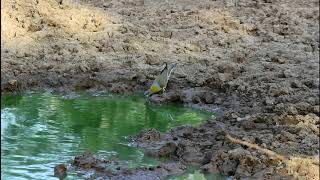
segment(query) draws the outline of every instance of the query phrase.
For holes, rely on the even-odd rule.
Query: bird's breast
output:
[[[155,84],[154,84],[150,87],[150,91],[153,93],[156,93],[160,91],[161,89],[159,85]]]

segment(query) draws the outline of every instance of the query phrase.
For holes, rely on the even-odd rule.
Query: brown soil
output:
[[[143,91],[158,73],[164,61],[179,63],[172,75],[166,93],[153,96],[150,100],[160,103],[171,101],[178,101],[191,106],[209,109],[220,107],[224,112],[223,116],[207,122],[199,128],[181,127],[167,134],[169,139],[157,141],[165,143],[170,154],[183,162],[201,164],[204,170],[217,172],[238,177],[279,177],[288,178],[305,176],[309,179],[319,179],[319,161],[315,162],[319,157],[319,0],[278,0],[274,1],[266,0],[219,0],[215,1],[203,0],[198,1],[184,0],[163,1],[125,0],[104,1],[92,0],[48,0],[42,1],[18,0],[14,1],[2,0],[1,5],[1,92],[53,89],[59,91],[71,91],[84,89],[97,90],[105,90],[118,93]],[[280,156],[269,155],[266,150],[270,150]],[[157,151],[149,153],[155,155]]]

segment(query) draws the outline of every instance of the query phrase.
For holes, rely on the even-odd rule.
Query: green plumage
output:
[[[157,93],[161,91],[165,91],[165,89],[167,86],[168,81],[170,77],[172,71],[176,66],[176,64],[172,64],[168,69],[167,63],[165,63],[165,67],[164,68],[156,78],[153,82],[153,83],[149,89],[145,93],[145,95],[149,95]]]

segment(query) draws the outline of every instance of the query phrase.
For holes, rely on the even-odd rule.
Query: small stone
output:
[[[298,113],[297,109],[293,106],[289,106],[287,111],[288,111],[289,116],[290,115],[294,115],[298,114]]]
[[[218,105],[222,104],[222,98],[217,98],[217,100],[216,98],[214,102]]]
[[[150,129],[141,133],[142,134],[138,135],[138,139],[141,141],[156,141],[160,140],[161,136],[160,132],[155,129],[151,128],[153,129]]]
[[[246,90],[246,86],[242,86],[244,85],[238,87],[238,91],[244,92]]]
[[[288,78],[292,77],[292,75],[291,71],[288,70],[284,70],[283,73],[284,78]]]
[[[214,163],[210,163],[206,164],[200,167],[200,168],[203,172],[212,173],[219,173],[219,172],[218,168],[214,165],[212,164]]]
[[[225,117],[229,119],[235,119],[239,118],[240,114],[239,116],[239,113],[231,111],[227,112],[226,111]]]
[[[177,148],[176,144],[171,142],[170,142],[168,143],[167,143],[159,149],[159,157],[169,156],[173,155]]]
[[[280,124],[283,125],[295,125],[299,123],[299,120],[295,117],[297,116],[288,115],[283,118],[281,120]]]
[[[79,66],[79,67],[82,72],[85,72],[89,69],[86,65],[82,64]]]
[[[224,82],[229,81],[232,77],[233,76],[229,73],[219,73],[218,75],[218,79],[222,82]]]
[[[213,95],[208,93],[206,94],[205,95],[205,102],[208,104],[212,104],[214,101]]]
[[[310,104],[305,102],[298,102],[300,103],[296,104],[296,109],[300,112],[298,113],[307,114],[308,113],[310,106]]]
[[[309,97],[306,101],[308,101],[306,102],[313,105],[317,103],[317,100],[313,97]]]
[[[280,140],[281,138],[281,140],[286,142],[287,141],[294,141],[295,140],[295,136],[292,134],[288,132],[284,131],[281,133]]]
[[[12,79],[14,80],[9,80],[9,82],[8,83],[13,86],[14,85],[18,84],[17,83],[17,80],[16,80]]]
[[[55,165],[54,172],[54,176],[59,178],[60,179],[64,179],[67,175],[67,168],[65,164],[60,164],[56,166]]]
[[[284,110],[285,106],[283,103],[280,103],[276,105],[275,108],[274,108],[276,112],[282,112]]]
[[[301,82],[294,80],[296,81],[291,82],[291,87],[294,88],[300,88],[301,86]]]
[[[274,105],[275,101],[273,98],[267,97],[265,101],[265,104],[268,105]]]
[[[281,58],[278,58],[277,62],[280,64],[284,64],[285,62],[285,60]]]
[[[319,105],[315,105],[317,106],[313,106],[313,112],[318,115],[320,114],[320,110]]]
[[[242,118],[240,117],[237,118],[237,121],[242,121],[250,119],[251,116],[248,115]]]
[[[280,64],[284,64],[285,62],[286,61],[282,58],[276,57],[272,57],[271,59],[272,61]]]
[[[199,103],[201,103],[201,98],[199,96],[196,96],[192,97],[192,102],[196,104]]]

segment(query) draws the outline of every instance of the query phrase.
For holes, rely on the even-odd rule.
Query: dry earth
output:
[[[182,127],[164,135],[166,139],[158,138],[151,142],[141,139],[145,134],[141,134],[137,140],[148,146],[171,143],[172,152],[163,153],[176,158],[182,162],[200,164],[204,171],[217,172],[234,177],[285,178],[296,178],[319,179],[319,0],[201,0],[197,1],[187,0],[158,1],[152,0],[27,0],[2,0],[1,8],[1,93],[51,89],[59,91],[70,91],[86,89],[94,90],[105,90],[117,93],[144,91],[148,83],[158,74],[163,62],[175,62],[179,65],[172,75],[166,93],[153,96],[150,100],[157,102],[177,101],[196,107],[210,109],[218,107],[224,111],[224,115],[216,119],[212,119],[198,128]],[[159,152],[150,153],[159,156]]]

